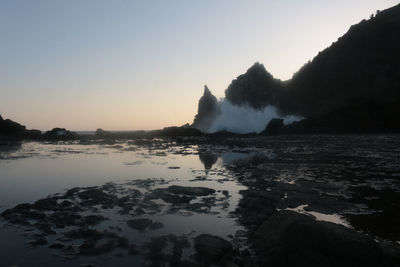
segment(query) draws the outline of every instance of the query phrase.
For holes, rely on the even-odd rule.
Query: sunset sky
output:
[[[310,0],[286,1],[254,1],[210,0],[197,1],[179,0],[139,1],[57,0],[39,1],[1,0],[0,5],[0,114],[25,125],[29,128],[45,130],[55,127],[63,127],[73,130],[94,130],[98,128],[113,130],[153,129],[192,122],[205,83],[217,97],[224,97],[224,91],[233,79],[244,72],[255,62],[263,63],[269,72],[277,78],[286,80],[305,63],[347,31],[349,27],[376,12],[390,7],[400,2],[389,0],[347,0],[325,1]]]

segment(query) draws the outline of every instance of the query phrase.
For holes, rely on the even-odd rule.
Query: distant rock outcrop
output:
[[[45,132],[46,133],[42,136],[46,139],[53,140],[70,140],[77,139],[78,137],[77,133],[75,133],[65,129],[66,128],[53,128],[52,130]]]
[[[95,132],[94,136],[97,138],[103,138],[108,137],[112,135],[111,132],[101,129],[103,128],[98,128]]]
[[[26,129],[26,127],[20,124],[9,119],[4,120],[0,115],[0,134],[6,136],[22,136],[24,133]]]
[[[3,119],[1,115],[0,116],[0,138],[7,139],[37,139],[41,137],[41,131],[37,130],[27,130],[25,126],[13,121],[9,119]]]
[[[206,85],[204,88],[204,93],[202,97],[200,98],[198,106],[198,111],[197,115],[196,115],[192,126],[197,129],[201,130],[202,131],[206,131],[211,125],[215,118],[220,112],[217,99],[210,91]]]

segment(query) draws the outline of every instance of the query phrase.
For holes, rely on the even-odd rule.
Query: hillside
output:
[[[340,109],[346,109],[346,113],[358,108],[360,102],[372,102],[375,109],[368,109],[368,113],[360,115],[364,117],[372,116],[378,118],[385,116],[396,116],[390,113],[400,111],[400,4],[384,11],[379,12],[368,20],[363,20],[359,24],[351,26],[347,33],[341,37],[328,48],[319,53],[314,59],[306,64],[288,81],[283,82],[272,77],[261,64],[257,63],[244,74],[233,80],[225,92],[226,98],[234,104],[239,105],[248,104],[257,110],[267,105],[276,105],[282,113],[300,115],[310,119],[319,119],[323,117],[335,117],[340,120],[335,114],[345,114]],[[390,111],[381,109],[386,105],[391,106]],[[397,122],[388,117],[389,125]]]

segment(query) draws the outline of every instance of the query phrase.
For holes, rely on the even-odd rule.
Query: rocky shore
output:
[[[133,180],[123,183],[111,183],[90,187],[78,187],[29,203],[23,203],[3,211],[1,216],[8,224],[30,229],[30,244],[34,247],[46,247],[67,260],[98,255],[123,256],[150,266],[267,266],[397,266],[400,261],[400,238],[398,213],[400,200],[399,189],[400,166],[397,160],[398,135],[370,136],[324,136],[278,136],[266,137],[250,136],[246,137],[228,136],[208,138],[204,136],[108,142],[101,139],[93,141],[121,152],[144,149],[150,152],[142,156],[164,157],[170,153],[184,157],[196,155],[204,165],[206,176],[196,176],[187,183],[204,182],[204,186],[178,184],[162,179]],[[228,186],[224,191],[205,184],[213,180],[212,173],[219,173],[218,183],[223,184],[232,179],[247,188],[240,191],[240,199],[235,209],[229,214],[247,230],[229,238],[202,232],[180,234],[161,233],[167,227],[161,216],[215,216],[222,220],[221,212],[226,212],[233,195]],[[225,172],[215,168],[217,162],[223,160]],[[172,171],[179,171],[180,166],[164,167]],[[143,233],[147,238],[139,242]]]

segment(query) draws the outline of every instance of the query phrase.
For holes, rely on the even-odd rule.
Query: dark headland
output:
[[[322,51],[311,61],[305,64],[290,80],[284,81],[276,79],[266,70],[262,64],[256,63],[243,74],[234,79],[225,92],[225,98],[233,104],[239,106],[248,105],[255,109],[261,109],[269,105],[277,107],[282,115],[293,114],[301,116],[306,119],[288,126],[274,127],[274,134],[342,133],[379,133],[400,132],[400,75],[400,4],[392,8],[379,12],[368,20],[363,20],[359,24],[351,26],[347,33],[341,37],[329,47]],[[203,98],[199,101],[199,108],[194,125],[200,129],[209,123],[215,116],[216,103],[215,98],[206,87]]]

